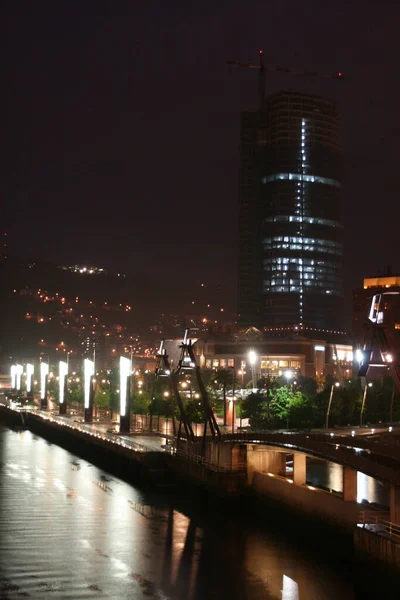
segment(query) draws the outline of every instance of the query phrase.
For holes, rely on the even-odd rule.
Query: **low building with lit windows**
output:
[[[244,386],[252,377],[249,359],[249,352],[254,350],[256,357],[255,370],[258,377],[279,377],[289,371],[295,377],[303,376],[315,378],[320,384],[329,373],[342,381],[346,377],[351,376],[353,364],[353,347],[346,343],[339,343],[327,342],[319,337],[306,337],[300,334],[288,334],[284,337],[268,337],[255,328],[250,329],[235,336],[203,337],[197,340],[195,344],[195,353],[201,367],[207,369],[217,369],[234,368],[238,379]]]

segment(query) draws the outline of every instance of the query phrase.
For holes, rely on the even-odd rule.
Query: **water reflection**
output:
[[[343,494],[343,469],[341,465],[331,462],[309,457],[307,459],[307,483],[320,488],[328,490],[334,493]],[[389,506],[389,490],[388,485],[383,483],[360,472],[357,472],[357,502],[361,502],[365,501],[378,504],[382,506]]]
[[[295,544],[286,539],[282,531],[261,531],[259,520],[249,521],[246,507],[234,514],[228,515],[205,498],[201,502],[198,496],[184,500],[177,496],[144,492],[110,475],[54,445],[49,445],[26,430],[21,435],[0,427],[0,598],[20,596],[70,598],[121,598],[179,600],[205,600],[211,598],[225,598],[245,600],[322,600],[350,600],[354,598],[348,567],[342,570],[339,563],[320,554],[311,554],[300,537]]]

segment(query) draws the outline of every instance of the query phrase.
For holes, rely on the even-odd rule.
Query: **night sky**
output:
[[[235,306],[240,111],[257,106],[257,72],[226,66],[226,59],[257,62],[259,49],[264,48],[266,63],[326,72],[343,71],[347,81],[308,80],[292,76],[272,74],[267,78],[267,93],[288,89],[316,93],[336,99],[341,106],[344,167],[343,221],[346,228],[346,285],[348,291],[387,262],[400,273],[398,172],[400,127],[398,74],[400,5],[398,1],[299,2],[292,0],[201,1],[66,0],[3,0],[0,13],[2,93],[1,130],[3,152],[1,181],[4,224],[12,254],[72,264],[86,261],[111,269],[150,274],[154,278],[222,284],[227,306]]]

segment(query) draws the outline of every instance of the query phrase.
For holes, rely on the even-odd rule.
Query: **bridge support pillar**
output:
[[[306,455],[295,452],[294,454],[293,471],[293,480],[296,485],[305,485],[306,481]]]
[[[285,476],[286,472],[286,454],[283,452],[273,451],[253,446],[247,446],[247,466],[249,483],[251,484],[254,472],[256,471],[264,473],[270,473]]]
[[[395,524],[400,525],[400,488],[394,485],[391,485],[390,490],[390,521]]]
[[[357,502],[357,471],[347,466],[343,466],[343,499],[346,501]]]

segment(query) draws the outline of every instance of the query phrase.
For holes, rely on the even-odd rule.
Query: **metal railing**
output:
[[[41,418],[65,427],[67,427],[105,441],[108,441],[122,447],[138,452],[144,453],[150,451],[145,445],[139,444],[128,438],[111,433],[105,432],[96,428],[96,426],[83,423],[76,423],[55,415],[46,415],[38,411],[26,411]]]
[[[358,526],[389,539],[395,543],[400,544],[400,525],[391,522],[386,519],[388,513],[383,511],[360,511]]]
[[[179,449],[172,449],[171,454],[185,458],[185,459],[205,467],[213,471],[222,472],[235,472],[246,471],[248,465],[244,462],[233,463],[226,463],[222,465],[218,465],[209,459],[200,455],[193,453],[189,453]]]

